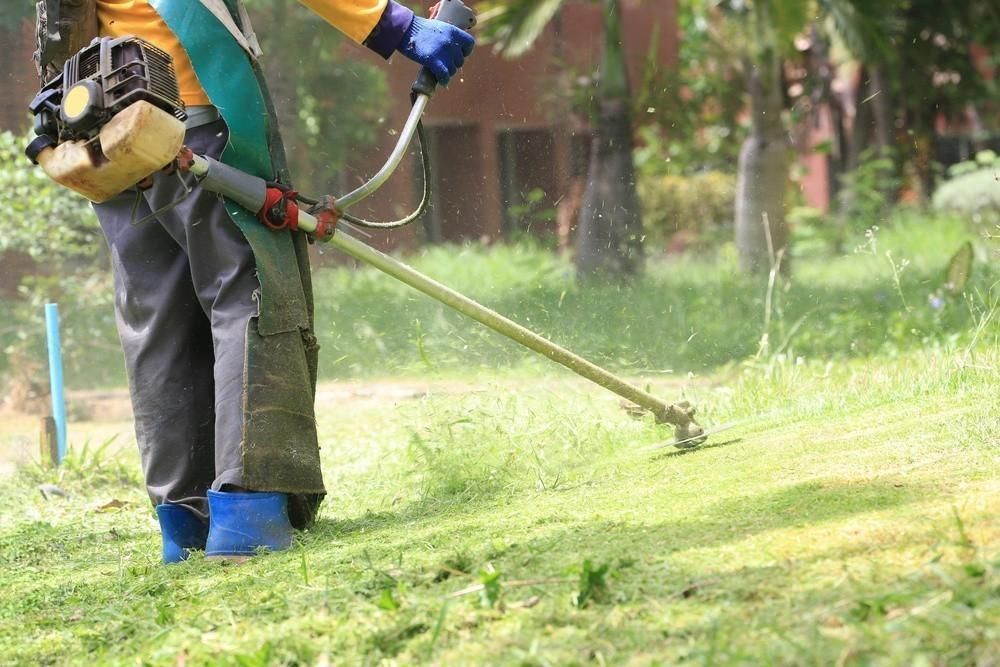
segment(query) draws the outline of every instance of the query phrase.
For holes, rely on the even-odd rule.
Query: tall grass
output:
[[[767,281],[739,275],[731,248],[723,247],[716,256],[650,260],[645,276],[630,284],[576,282],[569,264],[538,248],[520,246],[430,248],[409,260],[417,268],[600,363],[633,373],[702,372],[756,355],[764,332]],[[996,302],[1000,271],[982,255],[965,295],[932,303],[929,297],[942,286],[949,257],[972,235],[960,221],[910,216],[856,240],[856,247],[841,257],[823,253],[792,257],[792,278],[779,281],[771,300],[768,352],[827,359],[898,353],[916,347],[962,345]],[[325,377],[359,377],[393,374],[457,374],[535,365],[532,354],[376,271],[336,269],[319,273],[317,325],[324,348],[320,373]],[[994,318],[985,334],[995,339],[999,331]]]
[[[949,348],[965,345],[976,335],[981,343],[997,340],[1000,318],[990,316],[1000,296],[1000,272],[983,247],[964,295],[932,302],[929,297],[941,287],[949,257],[974,234],[961,220],[900,214],[889,224],[856,239],[842,256],[814,250],[791,256],[791,278],[779,280],[769,299],[766,278],[750,279],[738,273],[733,249],[724,245],[713,256],[651,257],[643,277],[625,285],[611,282],[582,284],[575,280],[571,264],[532,244],[430,247],[407,259],[416,268],[603,365],[638,374],[700,373],[750,358],[761,352],[832,360],[899,353],[926,346]],[[320,374],[323,380],[406,375],[466,376],[479,372],[524,374],[550,368],[546,361],[374,269],[341,267],[316,271],[317,331],[322,346]],[[66,350],[68,384],[77,388],[125,384],[109,303],[95,300],[67,310],[66,326],[88,332]],[[7,349],[33,330],[41,331],[41,316],[20,308],[4,310],[28,321],[8,322],[0,331],[0,345]],[[39,356],[44,354],[41,336],[33,343]],[[0,358],[0,376],[8,362]]]

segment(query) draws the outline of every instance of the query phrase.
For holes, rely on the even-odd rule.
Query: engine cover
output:
[[[99,203],[128,188],[172,162],[182,144],[186,115],[170,55],[137,37],[99,38],[66,61],[62,73],[43,86],[28,107],[34,117],[35,138],[26,149],[26,155],[56,181]]]
[[[142,39],[134,37],[99,38],[68,59],[64,65],[62,73],[43,86],[28,107],[35,119],[36,135],[48,135],[57,142],[94,138],[104,123],[136,101],[144,100],[183,121],[186,117],[172,60],[168,54]]]

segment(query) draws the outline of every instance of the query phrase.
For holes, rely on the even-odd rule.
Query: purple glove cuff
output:
[[[367,38],[364,43],[368,48],[387,59],[394,53],[402,41],[405,33],[409,29],[414,17],[413,11],[393,0],[389,0],[381,18]]]

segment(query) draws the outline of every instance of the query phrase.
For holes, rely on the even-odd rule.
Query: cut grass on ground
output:
[[[0,489],[0,655],[4,664],[320,664],[680,664],[984,664],[1000,652],[1000,396],[997,390],[1000,358],[994,337],[980,354],[929,352],[829,366],[778,357],[703,382],[659,388],[666,395],[686,392],[712,424],[737,423],[699,450],[681,453],[664,443],[670,433],[624,415],[614,398],[572,381],[400,401],[332,402],[321,407],[321,436],[329,495],[318,524],[285,553],[266,555],[238,568],[196,559],[170,568],[158,564],[158,536],[151,510],[140,491],[136,455],[75,454],[61,474],[26,467]],[[55,483],[71,496],[42,498],[37,487]]]

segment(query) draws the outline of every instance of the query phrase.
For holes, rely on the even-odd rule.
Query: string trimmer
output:
[[[695,409],[686,402],[669,404],[549,340],[360,241],[346,229],[353,226],[382,229],[400,227],[420,219],[429,201],[429,168],[423,158],[424,194],[416,211],[397,222],[373,222],[353,216],[347,211],[374,193],[388,180],[405,156],[415,134],[423,143],[421,119],[438,83],[431,72],[424,67],[412,88],[412,110],[385,165],[364,185],[341,197],[310,198],[192,151],[183,145],[185,113],[169,56],[141,39],[127,38],[97,40],[67,62],[62,75],[47,84],[31,104],[37,137],[25,152],[55,180],[99,203],[147,179],[162,168],[172,172],[190,188],[189,179],[196,179],[202,188],[222,195],[255,213],[263,223],[275,230],[299,230],[395,278],[652,413],[657,422],[674,425],[677,447],[693,447],[705,441],[707,435],[694,419]],[[467,30],[476,24],[476,15],[459,0],[444,0],[436,18]]]

